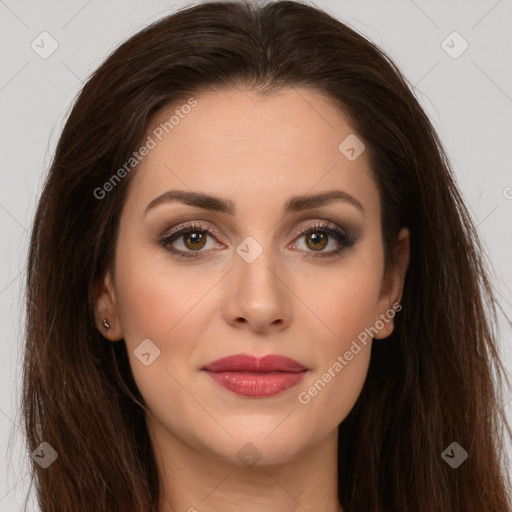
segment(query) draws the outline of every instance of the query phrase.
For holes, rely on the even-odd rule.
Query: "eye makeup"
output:
[[[221,244],[224,237],[210,224],[203,221],[194,221],[184,223],[171,227],[167,227],[160,232],[157,237],[157,243],[178,258],[195,258],[202,257],[209,249],[203,250],[210,237]],[[331,221],[313,221],[312,223],[299,227],[296,231],[294,241],[292,245],[296,246],[295,240],[304,238],[308,240],[313,240],[313,245],[323,249],[332,241],[336,242],[337,248],[330,250],[298,250],[306,253],[306,257],[321,258],[332,258],[338,256],[347,249],[353,247],[357,240],[356,236],[350,231],[341,227]],[[181,241],[185,249],[177,249],[175,245],[177,241]],[[188,250],[185,244],[189,244]]]

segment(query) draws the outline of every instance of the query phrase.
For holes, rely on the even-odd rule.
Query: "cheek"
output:
[[[194,340],[198,339],[197,332],[201,327],[192,322],[194,306],[198,301],[197,295],[203,287],[199,284],[190,288],[194,293],[187,293],[191,281],[175,272],[171,275],[158,271],[164,270],[162,266],[137,263],[137,259],[134,254],[129,258],[120,259],[117,272],[118,286],[116,293],[119,316],[122,327],[131,370],[136,384],[150,413],[170,425],[175,423],[176,411],[187,411],[187,422],[204,422],[204,412],[198,407],[193,407],[195,403],[187,392],[187,368],[184,362],[191,362],[194,358]],[[184,426],[181,434],[184,438],[188,435]],[[180,430],[179,420],[173,429]]]
[[[378,316],[378,302],[381,280],[379,259],[366,259],[364,265],[360,260],[349,269],[345,267],[338,272],[332,272],[328,277],[316,282],[316,286],[307,296],[307,303],[314,316],[308,312],[309,324],[307,328],[309,336],[316,346],[316,359],[319,363],[309,378],[298,391],[297,401],[301,409],[307,413],[312,431],[325,430],[325,432],[342,422],[353,407],[359,396],[365,381],[370,360],[372,338],[370,328],[374,326]]]
[[[303,434],[313,437],[322,437],[342,423],[354,406],[360,394],[366,379],[370,359],[371,347],[371,340],[366,345],[356,341],[339,348],[339,353],[333,353],[328,362],[313,375],[298,393],[297,399],[299,414],[308,418],[304,425],[308,431]]]
[[[169,263],[168,257],[163,250],[155,255],[155,251],[132,250],[129,255],[118,257],[116,271],[116,294],[117,308],[127,343],[136,343],[148,338],[161,341],[172,339],[193,310],[201,296],[206,294],[210,285],[204,277]]]
[[[349,293],[348,289],[331,296],[333,300],[324,314],[325,323],[330,327],[328,336],[311,335],[316,342],[318,363],[311,374],[298,391],[296,399],[300,410],[309,418],[307,423],[312,435],[325,435],[343,421],[349,413],[358,399],[366,378],[370,360],[372,339],[367,329],[375,323],[376,300],[374,290],[360,286],[357,293]]]
[[[381,269],[378,262],[367,261],[364,265],[359,261],[354,261],[325,273],[312,276],[300,277],[294,289],[299,297],[305,297],[302,301],[304,306],[297,310],[313,336],[318,340],[322,339],[326,355],[332,356],[333,352],[346,351],[345,346],[358,336],[364,329],[373,325],[378,317],[379,294],[381,285]],[[313,288],[310,283],[315,283]]]
[[[147,402],[154,401],[154,406],[157,410],[159,402],[171,406],[180,400],[180,384],[188,378],[187,372],[199,365],[201,358],[201,347],[198,343],[204,336],[205,324],[200,320],[208,318],[207,312],[208,308],[213,308],[214,294],[207,294],[218,278],[213,272],[207,279],[203,274],[186,271],[178,266],[170,265],[167,254],[132,250],[124,252],[116,261],[116,295],[117,307],[134,379]],[[145,358],[147,362],[152,361],[147,367],[138,355],[149,353]],[[143,352],[139,347],[146,347]]]

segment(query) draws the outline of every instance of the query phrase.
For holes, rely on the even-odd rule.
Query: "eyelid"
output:
[[[298,251],[306,253],[306,257],[321,258],[327,259],[339,256],[345,251],[351,248],[358,241],[358,235],[347,229],[333,222],[326,219],[318,220],[311,221],[308,226],[299,226],[296,230],[293,240],[287,247],[296,246],[296,241],[304,236],[316,231],[323,231],[328,233],[328,237],[335,240],[338,246],[338,249],[327,251]],[[223,235],[207,221],[197,220],[180,223],[172,227],[164,229],[160,234],[157,243],[176,256],[184,258],[198,258],[204,256],[204,253],[208,254],[211,251],[186,251],[167,247],[174,242],[173,238],[179,239],[189,232],[198,231],[202,231],[218,241],[223,239]]]
[[[167,226],[159,232],[158,239],[167,238],[171,237],[174,234],[187,229],[193,230],[194,229],[209,231],[216,237],[221,240],[226,238],[210,223],[199,219],[192,221],[187,221],[177,224],[171,228]],[[329,228],[347,237],[351,234],[346,229],[328,220],[317,220],[312,220],[310,225],[304,226],[300,226],[295,230],[294,239],[314,229],[324,229]]]
[[[197,220],[189,221],[177,224],[171,228],[167,227],[162,230],[158,235],[158,239],[166,238],[170,238],[174,234],[188,229],[192,230],[196,229],[199,230],[203,230],[207,232],[211,232],[214,236],[220,239],[224,239],[223,235],[207,221]],[[205,224],[198,224],[203,223]]]
[[[319,221],[315,220],[313,223],[306,227],[302,226],[297,229],[297,236],[301,236],[317,229],[331,230],[336,232],[341,235],[348,237],[350,233],[345,229],[330,221],[326,220]]]

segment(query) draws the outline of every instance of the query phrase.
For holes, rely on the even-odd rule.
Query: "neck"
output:
[[[239,511],[242,505],[244,512],[302,512],[314,510],[318,512],[344,512],[338,501],[337,463],[338,455],[337,451],[338,433],[337,429],[332,432],[318,445],[306,447],[300,453],[281,463],[247,465],[212,452],[206,447],[199,449],[183,442],[155,421],[147,420],[162,485],[162,495],[158,512],[230,512]]]

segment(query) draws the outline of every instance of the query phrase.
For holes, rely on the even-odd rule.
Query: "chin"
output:
[[[243,434],[238,435],[231,431],[234,437],[227,440],[225,438],[221,444],[210,445],[208,449],[216,454],[216,456],[231,464],[243,466],[252,466],[256,464],[260,467],[286,463],[298,456],[303,446],[304,439],[301,439],[299,435],[294,435],[285,431],[268,435],[271,430],[269,430],[264,434],[256,432],[252,433],[246,430]]]

